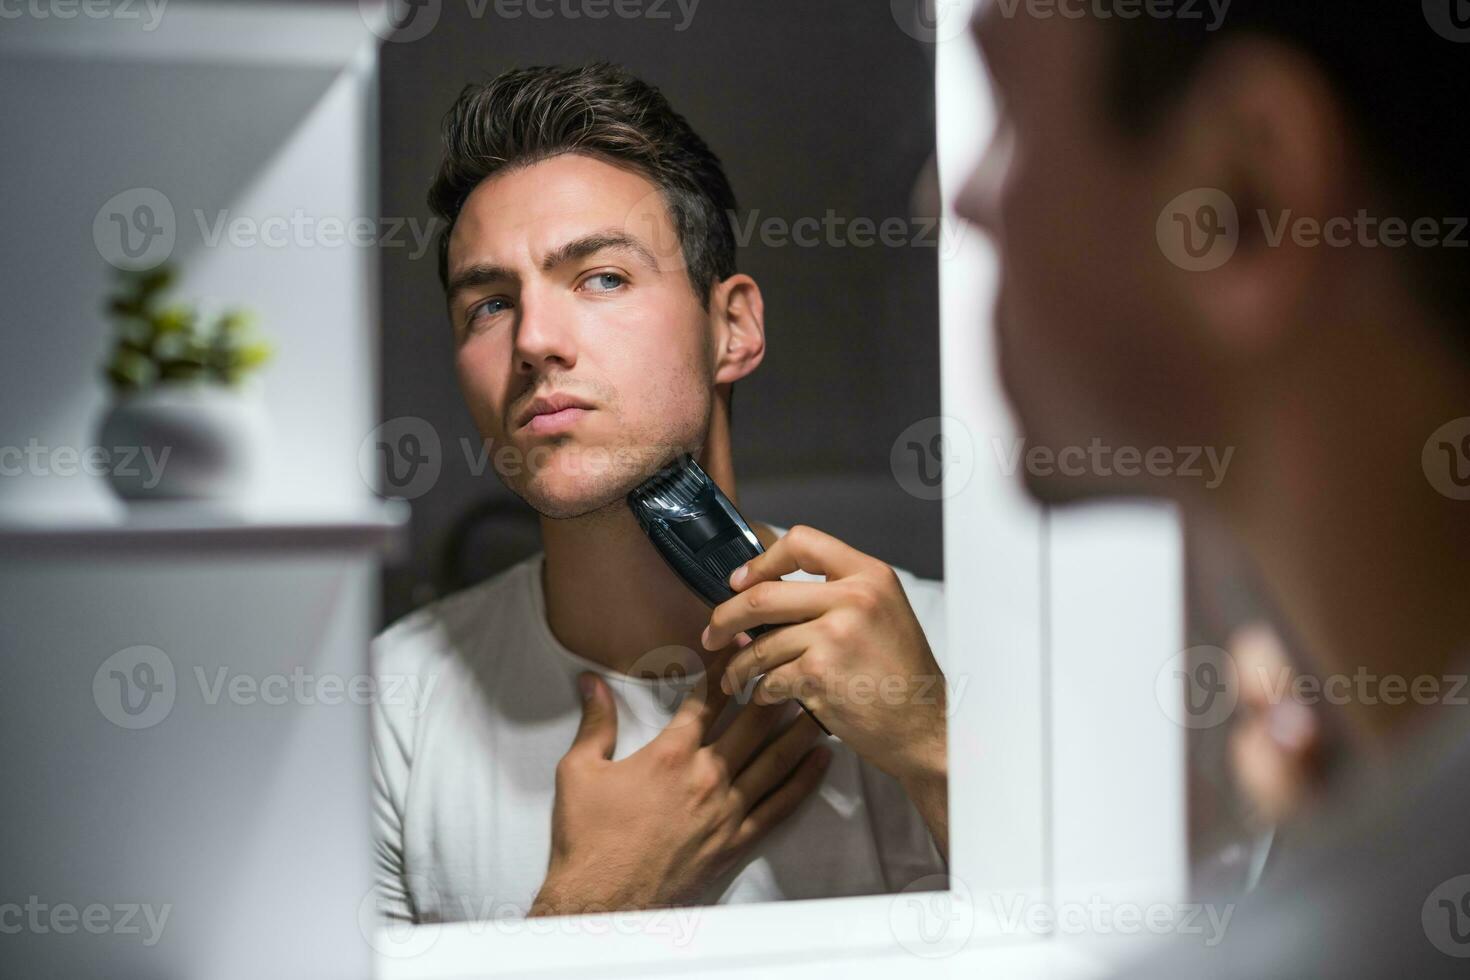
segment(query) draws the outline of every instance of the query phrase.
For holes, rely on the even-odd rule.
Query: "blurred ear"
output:
[[[1268,38],[1227,42],[1203,64],[1171,117],[1182,137],[1173,185],[1186,192],[1180,199],[1183,216],[1164,214],[1181,225],[1218,215],[1220,226],[1236,235],[1234,251],[1216,266],[1181,273],[1186,303],[1226,356],[1253,358],[1286,341],[1302,322],[1302,304],[1336,277],[1331,274],[1353,249],[1328,244],[1322,230],[1328,219],[1357,212],[1348,202],[1359,181],[1344,111],[1326,79],[1306,55]],[[1333,226],[1334,240],[1345,241],[1353,232],[1339,221]]]
[[[754,279],[745,274],[735,274],[713,286],[710,306],[715,340],[715,383],[731,383],[753,372],[763,359],[765,349],[762,295]]]

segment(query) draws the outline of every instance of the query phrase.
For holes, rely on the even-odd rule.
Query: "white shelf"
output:
[[[325,510],[235,506],[189,502],[152,502],[132,504],[109,513],[0,515],[0,557],[55,558],[88,558],[155,555],[179,556],[304,551],[391,551],[400,542],[411,512],[406,501],[368,499]]]
[[[329,2],[262,3],[245,0],[167,0],[163,3],[138,1],[102,16],[84,14],[80,5],[69,11],[5,19],[0,34],[0,52],[17,57],[76,58],[148,63],[182,62],[215,65],[304,66],[340,70],[390,33],[385,3]]]

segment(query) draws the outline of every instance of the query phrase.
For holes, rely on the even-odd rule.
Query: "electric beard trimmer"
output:
[[[738,567],[764,551],[756,535],[722,491],[687,452],[628,493],[627,501],[641,527],[675,574],[712,608],[736,594],[728,585],[729,576]],[[744,631],[753,639],[777,627],[771,625],[757,625]],[[830,737],[831,732],[797,699],[816,724]]]

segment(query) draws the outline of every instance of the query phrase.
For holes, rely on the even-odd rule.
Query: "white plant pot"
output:
[[[118,395],[102,420],[97,443],[110,454],[109,481],[116,492],[127,500],[188,500],[241,501],[257,490],[267,438],[264,408],[258,390],[205,383],[163,382],[142,391]]]

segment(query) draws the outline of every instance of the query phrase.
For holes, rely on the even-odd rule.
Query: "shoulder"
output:
[[[522,561],[486,580],[433,601],[396,620],[371,641],[371,657],[375,672],[382,674],[420,674],[441,669],[450,661],[471,659],[481,643],[492,634],[496,623],[516,614],[520,604],[531,601],[526,587],[540,554]]]

